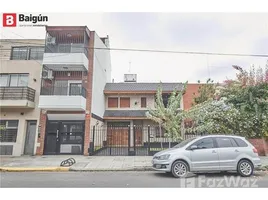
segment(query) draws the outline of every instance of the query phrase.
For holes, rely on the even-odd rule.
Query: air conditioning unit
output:
[[[51,70],[43,70],[42,73],[42,78],[45,79],[53,79],[53,71]]]
[[[54,37],[48,37],[47,40],[47,44],[55,44],[56,42],[56,38]]]

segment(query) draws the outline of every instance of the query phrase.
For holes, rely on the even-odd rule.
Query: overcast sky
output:
[[[235,14],[225,13],[150,13],[105,13],[83,14],[63,14],[41,13],[49,16],[49,21],[48,25],[66,26],[70,25],[75,26],[87,25],[90,30],[95,30],[100,37],[109,35],[111,48],[118,48],[153,49],[163,50],[186,51],[249,54],[268,54],[268,14],[256,13],[245,14],[239,13]],[[138,82],[179,82],[189,81],[193,83],[199,80],[204,81],[209,77],[216,81],[222,81],[228,78],[234,78],[236,72],[230,67],[234,64],[247,69],[253,64],[256,66],[265,66],[267,58],[249,57],[221,56],[192,55],[159,53],[133,52],[111,51],[112,67],[112,76],[116,82],[123,81],[123,73],[129,73],[129,62],[131,62],[131,68],[130,73],[138,73]],[[45,27],[37,28],[24,28],[8,28],[2,29],[2,38],[45,38]]]

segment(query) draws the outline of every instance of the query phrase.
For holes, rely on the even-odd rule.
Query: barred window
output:
[[[27,60],[28,48],[26,47],[13,47],[12,50],[11,60]]]
[[[43,58],[44,51],[44,47],[30,47],[29,56],[29,60],[42,60]]]
[[[43,58],[44,51],[44,47],[40,46],[31,46],[27,47],[23,46],[25,47],[12,47],[11,60],[42,60]]]
[[[18,120],[0,120],[0,142],[16,142],[18,127]]]

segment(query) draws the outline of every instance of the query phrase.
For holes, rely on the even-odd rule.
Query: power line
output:
[[[90,49],[100,50],[115,51],[124,51],[141,52],[160,53],[165,53],[182,54],[201,55],[221,56],[231,56],[248,57],[263,57],[268,58],[268,55],[264,54],[249,54],[231,53],[223,53],[209,52],[191,51],[182,51],[166,50],[148,49],[142,49],[124,48],[110,48],[94,47],[90,47],[86,46],[84,47],[76,47],[77,49],[80,48],[85,49],[83,48]],[[29,45],[31,44],[40,46],[40,44],[36,43],[30,43],[18,42],[14,42],[12,43]],[[5,50],[10,50],[8,49],[2,49]]]

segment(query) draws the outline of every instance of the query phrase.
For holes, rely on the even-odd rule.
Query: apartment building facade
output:
[[[40,111],[38,107],[40,88],[42,63],[43,57],[45,40],[37,40],[33,39],[29,40],[21,39],[8,40],[2,39],[0,43],[0,92],[0,155],[10,155],[14,156],[27,155],[35,155],[36,153],[38,133],[38,127],[40,115]]]
[[[41,109],[40,124],[40,136],[38,140],[39,145],[37,151],[37,155],[78,154],[88,155],[90,128],[95,123],[103,123],[102,117],[105,107],[105,100],[103,92],[106,83],[111,81],[111,64],[109,51],[102,49],[109,48],[109,37],[101,38],[94,32],[83,26],[78,27],[46,26],[45,52],[43,59],[41,89],[39,100],[39,108]]]

